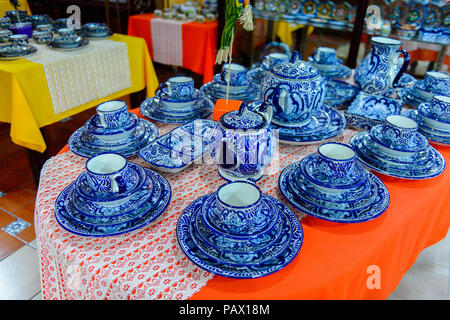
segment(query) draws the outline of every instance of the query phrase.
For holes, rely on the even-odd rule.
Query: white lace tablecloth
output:
[[[183,66],[183,56],[182,33],[182,25],[191,21],[178,21],[170,19],[158,18],[153,18],[151,21],[151,35],[153,51],[153,61],[163,64],[175,66]]]
[[[128,54],[128,48],[125,42],[102,39],[100,40],[91,40],[89,44],[83,49],[72,51],[60,51],[51,49],[44,45],[34,44],[38,49],[37,54],[28,58],[28,60],[43,65],[49,91],[55,114],[63,112],[130,87],[131,87],[131,77]]]
[[[183,253],[177,243],[176,232],[177,219],[186,206],[194,200],[217,189],[224,182],[218,174],[215,166],[209,157],[203,164],[193,164],[182,172],[177,174],[162,173],[170,183],[172,190],[171,203],[164,213],[154,222],[130,233],[116,236],[97,238],[80,236],[67,232],[59,225],[54,216],[54,204],[59,193],[83,171],[86,160],[69,151],[56,156],[47,161],[42,170],[35,211],[35,228],[41,267],[42,295],[44,299],[162,299],[166,300],[187,299],[204,286],[213,278],[212,274],[197,267]],[[267,169],[266,174],[258,183],[262,191],[287,203],[277,191],[278,176],[287,165],[298,161],[308,154],[316,152],[318,144],[305,146],[280,145],[271,165]],[[356,131],[346,129],[341,136],[332,140],[347,142]],[[177,126],[172,125],[164,125],[160,126],[161,135]],[[145,163],[136,156],[130,160],[146,167]],[[301,219],[302,215],[298,211],[293,210]]]

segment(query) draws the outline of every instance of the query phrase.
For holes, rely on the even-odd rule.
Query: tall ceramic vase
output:
[[[360,85],[362,90],[371,94],[381,94],[386,92],[392,88],[397,88],[399,80],[408,67],[410,59],[408,52],[400,48],[402,42],[396,39],[384,37],[373,37],[371,41],[371,50],[355,70],[354,80]],[[399,68],[399,57],[402,53],[404,57],[403,64]]]

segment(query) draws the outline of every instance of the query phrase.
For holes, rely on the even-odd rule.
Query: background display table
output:
[[[183,253],[178,245],[175,232],[178,217],[187,205],[203,195],[214,192],[223,182],[212,163],[195,164],[178,174],[163,174],[172,186],[172,200],[166,211],[152,224],[125,235],[101,238],[82,237],[66,232],[57,222],[53,213],[55,200],[59,193],[83,171],[86,160],[75,155],[66,148],[44,165],[36,202],[35,216],[36,236],[41,265],[42,295],[44,299],[265,299],[385,299],[392,293],[421,251],[445,237],[450,225],[449,183],[450,175],[448,167],[438,178],[421,181],[409,181],[380,176],[390,192],[390,204],[388,210],[375,220],[356,224],[338,224],[307,216],[294,209],[301,221],[304,232],[303,246],[295,259],[283,269],[263,278],[244,280],[231,279],[213,275],[197,267]],[[279,152],[258,185],[264,193],[287,202],[278,191],[278,179],[281,172],[286,166],[317,150],[318,145],[300,146],[279,145]],[[335,141],[347,142],[356,131],[347,129]],[[448,162],[450,159],[450,148],[436,146]],[[157,124],[161,135],[177,126]],[[146,166],[143,161],[136,157],[130,160]],[[373,276],[379,277],[377,282],[373,282]]]
[[[217,45],[217,33],[218,25],[217,21],[207,21],[203,23],[193,22],[187,22],[183,23],[173,20],[165,19],[160,23],[165,23],[171,26],[170,30],[174,30],[169,34],[162,34],[157,37],[159,39],[168,41],[166,45],[160,45],[155,49],[154,44],[155,39],[152,39],[152,19],[158,19],[163,20],[151,14],[142,14],[140,15],[134,15],[129,17],[128,30],[129,35],[141,37],[145,39],[151,56],[153,61],[185,68],[203,76],[203,83],[212,81],[214,73],[214,68]],[[174,58],[169,58],[175,54]]]

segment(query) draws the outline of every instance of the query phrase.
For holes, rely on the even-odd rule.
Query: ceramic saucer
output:
[[[54,213],[57,221],[65,230],[78,235],[92,237],[99,237],[112,236],[127,233],[149,224],[159,217],[166,209],[169,204],[171,196],[171,189],[169,184],[165,178],[149,169],[145,169],[148,175],[152,177],[154,181],[156,181],[164,188],[163,195],[159,200],[155,199],[156,202],[149,201],[137,210],[133,212],[129,220],[125,220],[125,222],[111,225],[107,223],[103,224],[93,225],[87,224],[75,219],[71,210],[73,209],[67,201],[75,186],[73,182],[61,192],[56,201]]]
[[[346,108],[353,100],[358,94],[361,89],[357,86],[353,85],[340,80],[334,79],[327,79],[325,84],[326,88],[326,93],[324,101],[325,104],[331,107],[333,107],[339,110]]]
[[[345,78],[349,77],[352,73],[352,69],[342,64],[342,60],[338,58],[336,58],[336,64],[332,65],[334,67],[330,67],[330,65],[325,65],[326,66],[330,68],[324,68],[323,64],[317,63],[313,57],[309,57],[308,60],[318,71],[323,77],[328,78]]]
[[[286,167],[282,172],[279,179],[279,188],[281,193],[288,201],[292,205],[304,213],[328,221],[344,223],[357,223],[371,220],[379,216],[387,210],[390,199],[388,191],[382,181],[373,174],[368,173],[368,178],[366,182],[370,187],[369,192],[362,198],[366,200],[361,207],[361,201],[357,201],[352,205],[348,205],[348,202],[337,203],[330,199],[330,201],[320,201],[304,193],[302,188],[308,187],[308,183],[305,178],[300,177],[303,180],[297,180],[297,189],[293,189],[293,184],[290,177],[296,172],[298,166],[300,166],[300,161]],[[319,190],[310,192],[315,194],[321,191]]]
[[[415,87],[413,86],[411,87],[403,88],[398,91],[398,95],[400,99],[404,100],[404,101],[412,106],[418,107],[421,104],[425,102],[429,102],[429,101],[422,97],[415,91]]]
[[[271,125],[273,129],[278,131],[279,136],[278,136],[280,143],[296,145],[300,145],[323,142],[326,140],[333,138],[341,134],[344,130],[346,126],[346,121],[343,115],[337,110],[323,104],[312,116],[311,120],[307,125],[300,127],[285,127],[278,125],[272,121]]]
[[[85,38],[82,38],[81,40],[68,46],[69,45],[63,45],[63,46],[56,41],[55,40],[55,39],[49,42],[47,45],[49,48],[60,51],[72,51],[79,50],[86,47],[89,43],[89,40]]]
[[[228,99],[233,100],[241,100],[247,103],[255,102],[260,100],[260,89],[258,85],[254,83],[251,83],[248,88],[248,89],[238,94],[229,93]],[[210,82],[203,85],[200,89],[204,94],[208,98],[215,103],[217,99],[226,99],[226,91],[221,91],[214,87],[214,82]]]
[[[198,102],[198,107],[193,111],[189,113],[184,113],[178,114],[174,112],[172,115],[166,114],[161,112],[161,108],[162,110],[166,109],[160,105],[161,101],[156,100],[154,96],[153,98],[148,98],[141,104],[140,109],[141,113],[146,117],[152,120],[164,123],[169,123],[182,124],[197,119],[205,118],[212,113],[214,107],[214,103],[206,97],[202,97]]]
[[[436,144],[441,145],[450,145],[450,132],[445,131],[436,129],[426,125],[423,121],[421,116],[417,110],[407,110],[402,113],[402,115],[406,116],[416,121],[419,125],[418,131],[422,134],[428,139]]]
[[[106,144],[100,147],[89,143],[83,135],[85,128],[84,126],[74,132],[69,139],[68,144],[70,150],[74,153],[82,157],[86,157],[88,158],[103,152],[113,152],[118,153],[125,157],[133,156],[141,149],[157,138],[159,134],[159,130],[154,124],[149,121],[144,119],[140,119],[141,124],[134,133],[135,139],[131,138],[125,145],[116,145]]]
[[[280,254],[261,263],[233,265],[225,263],[219,254],[214,256],[214,258],[203,253],[195,243],[191,236],[192,222],[200,212],[206,197],[201,197],[190,204],[182,213],[179,218],[176,229],[178,242],[182,250],[191,261],[201,268],[209,272],[226,277],[243,279],[248,278],[256,278],[266,276],[280,270],[288,265],[297,255],[301,247],[303,240],[303,230],[298,217],[282,203],[275,199],[272,200],[278,208],[279,212],[287,222],[282,229],[288,229],[287,233],[290,237],[289,242]],[[196,229],[193,229],[195,235]],[[209,253],[213,254],[210,250]]]
[[[354,147],[358,155],[358,159],[363,165],[376,172],[389,176],[405,179],[417,180],[422,179],[427,179],[435,177],[441,174],[445,167],[445,161],[442,155],[434,148],[430,145],[426,150],[426,152],[418,153],[417,157],[425,155],[421,161],[411,161],[407,164],[401,162],[402,158],[392,157],[380,152],[375,142],[373,142],[368,131],[359,133],[352,137],[349,143]]]

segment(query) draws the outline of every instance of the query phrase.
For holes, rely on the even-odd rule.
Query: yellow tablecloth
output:
[[[9,0],[0,0],[0,17],[3,17],[6,11],[14,10],[14,8],[11,4]],[[30,9],[26,0],[20,0],[18,1],[19,5],[18,9],[27,11],[30,16],[31,14],[31,13]]]
[[[128,49],[132,87],[117,92],[101,99],[98,99],[64,112],[55,114],[47,84],[43,66],[24,59],[9,61],[0,61],[0,121],[11,123],[11,138],[14,143],[36,151],[42,152],[47,148],[39,128],[56,122],[60,120],[95,106],[104,101],[115,99],[134,92],[147,88],[147,96],[153,96],[159,84],[147,47],[145,40],[141,38],[118,34],[114,34],[109,40],[126,42]]]

